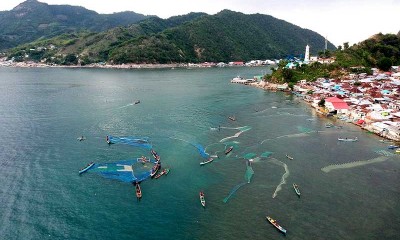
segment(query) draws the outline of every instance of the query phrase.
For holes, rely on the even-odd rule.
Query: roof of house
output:
[[[349,109],[349,107],[347,103],[345,102],[332,102],[332,104],[335,110],[345,109]]]

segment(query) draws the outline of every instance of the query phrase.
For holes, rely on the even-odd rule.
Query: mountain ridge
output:
[[[150,17],[145,15],[129,11],[111,14],[100,14],[94,11],[79,6],[61,5],[51,5],[34,0],[28,0],[21,3],[9,11],[4,11],[0,12],[0,50],[2,50],[33,41],[41,37],[53,37],[60,34],[83,30],[88,30],[98,32],[119,26],[125,26]]]

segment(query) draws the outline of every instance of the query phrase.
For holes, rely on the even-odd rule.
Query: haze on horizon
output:
[[[309,29],[318,33],[325,37],[336,46],[341,45],[345,42],[352,44],[362,41],[377,33],[390,33],[397,34],[400,30],[400,0],[354,0],[350,1],[346,0],[288,0],[284,1],[278,0],[221,0],[217,1],[209,0],[195,0],[189,1],[177,0],[161,1],[150,0],[146,1],[134,0],[117,0],[100,2],[80,0],[38,0],[52,5],[66,5],[81,6],[99,13],[110,13],[126,11],[131,11],[142,14],[149,15],[155,15],[163,18],[167,18],[172,16],[183,15],[192,12],[204,12],[208,14],[215,14],[222,10],[227,9],[248,14],[252,14],[257,13],[269,15],[286,21],[301,27]],[[8,0],[0,2],[0,11],[9,11],[25,0]]]

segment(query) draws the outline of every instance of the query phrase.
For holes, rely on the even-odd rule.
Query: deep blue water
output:
[[[379,142],[379,138],[349,124],[318,117],[309,107],[294,97],[280,92],[274,93],[246,86],[232,84],[228,81],[237,75],[249,77],[267,72],[269,68],[220,68],[198,69],[128,70],[83,69],[34,69],[0,68],[0,129],[2,144],[0,155],[0,239],[276,239],[284,237],[265,220],[266,214],[276,219],[288,230],[287,239],[400,239],[400,159]],[[171,168],[169,175],[142,182],[143,199],[137,203],[132,184],[107,179],[92,172],[79,175],[77,171],[91,161],[102,163],[135,158],[148,153],[144,149],[117,144],[109,146],[105,141],[105,135],[148,137],[161,157],[163,165]],[[380,149],[391,155],[384,161],[351,168],[333,170],[327,173],[320,170],[328,165],[360,161],[381,157]],[[255,156],[252,166],[254,173],[250,184],[243,185],[226,203],[222,202],[234,187],[245,181],[246,154]],[[202,144],[210,154],[218,154],[220,158],[200,168],[201,156],[193,144]],[[200,189],[206,193],[207,209],[201,207],[198,196]],[[337,137],[358,137],[359,141],[352,143],[337,142]],[[280,191],[272,197],[285,172],[284,163],[288,173]],[[236,138],[220,141],[234,135],[245,126],[252,128]],[[228,156],[223,155],[224,146],[234,144],[234,151]],[[298,198],[291,187],[294,182],[300,186],[302,197]],[[325,123],[331,122],[344,128],[325,128]],[[264,152],[273,152],[269,158],[259,158]],[[85,135],[87,140],[80,142],[76,138]],[[295,158],[291,161],[285,157],[286,152]],[[142,102],[136,105],[132,104],[138,98]],[[227,116],[235,116],[236,121],[229,120]]]

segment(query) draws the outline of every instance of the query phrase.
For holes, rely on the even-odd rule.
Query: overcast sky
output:
[[[325,37],[336,46],[341,45],[345,42],[349,42],[351,45],[366,39],[376,33],[393,33],[397,34],[400,30],[400,0],[40,0],[40,2],[59,5],[64,4],[79,6],[101,13],[110,13],[124,11],[131,11],[147,15],[156,15],[162,18],[167,18],[173,16],[186,14],[190,12],[204,12],[210,14],[214,14],[224,9],[227,9],[248,14],[255,13],[266,14],[289,22],[298,26],[312,30],[320,34]],[[0,11],[10,10],[24,0],[0,0]]]

